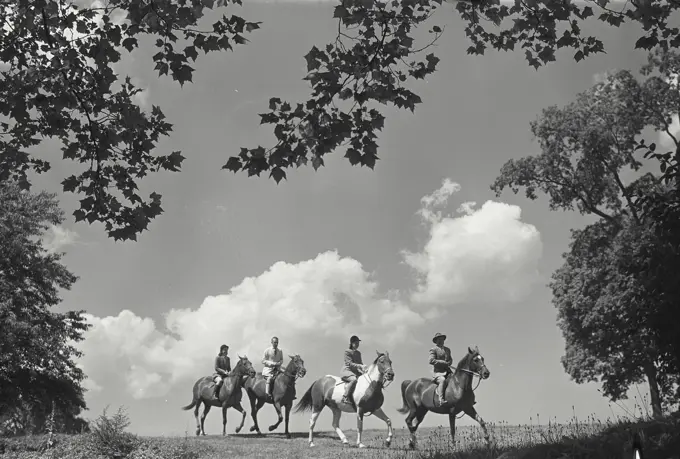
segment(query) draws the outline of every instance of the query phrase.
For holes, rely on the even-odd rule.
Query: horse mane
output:
[[[236,370],[241,368],[242,366],[243,368],[242,360],[239,358],[236,364],[235,363],[233,370],[229,373],[233,373],[237,371]]]
[[[456,367],[458,369],[462,369],[467,365],[468,365],[473,358],[479,353],[475,351],[474,353],[466,352],[465,356],[459,361]]]

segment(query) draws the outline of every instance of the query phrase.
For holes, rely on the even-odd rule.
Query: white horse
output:
[[[382,353],[376,351],[378,355],[374,362],[368,366],[366,372],[358,377],[351,404],[342,403],[345,387],[348,383],[338,376],[327,375],[314,381],[296,406],[296,412],[312,411],[309,432],[309,446],[314,448],[313,437],[313,430],[320,414],[324,407],[328,406],[333,414],[332,426],[344,445],[349,444],[347,438],[340,428],[340,420],[342,412],[357,413],[357,447],[362,448],[366,447],[361,441],[364,416],[369,413],[384,421],[388,429],[388,434],[385,443],[386,448],[390,446],[393,435],[391,420],[384,412],[381,407],[384,401],[383,390],[395,378],[388,352]]]

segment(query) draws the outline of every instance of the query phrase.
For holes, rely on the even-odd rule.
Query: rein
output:
[[[279,374],[282,376],[287,376],[293,381],[289,381],[285,386],[286,390],[292,386],[290,385],[294,385],[297,380],[302,377],[300,374],[300,369],[297,365],[296,363],[295,368],[295,372],[293,373],[289,372],[289,369],[290,363],[286,366],[285,370],[281,371],[279,369]]]
[[[377,382],[377,383],[382,389],[386,389],[393,381],[387,381],[387,384],[384,383],[384,379],[385,375],[384,373],[380,373],[380,378]],[[364,372],[360,377],[365,377],[369,382],[369,386],[373,381],[370,376],[368,371]],[[372,413],[365,413],[364,416],[367,417],[371,416],[374,413],[370,412]]]
[[[472,392],[474,392],[479,386],[481,384],[482,378],[480,374],[467,369],[461,368],[448,367],[452,370],[452,373],[455,373],[457,371],[461,371],[469,374],[473,376],[473,379],[476,375],[478,377],[478,381],[476,387],[472,388]],[[462,418],[465,414],[466,413],[463,413],[459,416],[455,418],[458,419]],[[486,367],[486,365],[483,366]]]

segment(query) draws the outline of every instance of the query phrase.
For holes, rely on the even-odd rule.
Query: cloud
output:
[[[78,234],[74,231],[70,230],[59,225],[50,225],[50,227],[44,234],[42,240],[42,245],[48,253],[54,253],[59,251],[65,247],[74,244],[78,238]]]
[[[522,222],[520,207],[489,201],[476,211],[474,202],[461,202],[456,217],[443,215],[441,210],[461,186],[446,178],[439,189],[421,199],[419,214],[428,230],[428,239],[419,253],[404,253],[405,262],[415,270],[415,289],[381,291],[378,284],[357,259],[339,256],[338,251],[326,251],[311,259],[295,263],[277,262],[258,276],[246,278],[224,294],[206,297],[200,305],[168,311],[161,324],[128,310],[103,318],[87,315],[91,327],[78,345],[85,354],[79,361],[93,388],[123,387],[133,399],[163,397],[179,383],[186,384],[208,373],[219,344],[228,344],[232,355],[247,355],[257,368],[261,370],[261,354],[273,335],[279,336],[285,354],[298,353],[307,361],[321,361],[325,356],[319,347],[330,339],[344,341],[351,335],[379,337],[386,348],[415,341],[414,334],[428,321],[438,317],[440,307],[467,302],[519,301],[533,285],[542,248],[540,234],[534,226]],[[415,308],[403,299],[410,298]]]
[[[542,254],[542,244],[539,232],[534,226],[521,221],[521,209],[517,206],[487,200],[478,210],[474,210],[475,202],[463,203],[457,211],[464,214],[458,217],[444,216],[433,209],[443,206],[451,195],[461,188],[449,179],[445,179],[440,189],[422,199],[423,208],[419,212],[429,229],[429,239],[418,253],[403,252],[405,263],[413,268],[418,278],[417,286],[411,297],[412,301],[429,305],[452,305],[467,302],[518,302],[530,291],[538,277],[537,266]]]
[[[94,387],[118,380],[123,382],[129,394],[136,399],[164,396],[178,381],[192,380],[206,373],[220,343],[229,342],[231,355],[247,355],[256,367],[260,367],[261,354],[273,334],[280,337],[284,353],[309,353],[310,342],[328,337],[344,339],[354,333],[383,337],[386,346],[391,346],[408,338],[411,329],[422,324],[424,319],[404,304],[379,293],[377,284],[356,260],[328,251],[312,259],[293,264],[279,261],[259,276],[246,278],[226,294],[207,297],[199,307],[169,311],[165,319],[166,330],[161,330],[152,319],[140,317],[126,309],[117,316],[100,318],[88,314],[87,320],[93,327],[86,332],[84,341],[78,344],[85,354],[80,362]]]

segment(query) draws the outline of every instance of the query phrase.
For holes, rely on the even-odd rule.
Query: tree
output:
[[[159,51],[152,57],[159,77],[170,76],[181,85],[192,81],[192,63],[199,59],[199,52],[228,51],[247,42],[245,36],[261,26],[234,14],[224,15],[206,31],[198,24],[210,10],[231,12],[242,0],[150,0],[108,0],[104,6],[75,4],[68,0],[1,0],[0,61],[6,65],[1,74],[0,109],[0,180],[14,178],[25,188],[29,187],[28,172],[47,172],[51,163],[30,156],[30,149],[46,138],[60,139],[64,158],[83,164],[83,173],[65,178],[62,190],[84,196],[74,214],[76,221],[103,222],[108,235],[117,240],[134,240],[163,210],[158,192],[142,198],[137,184],[152,172],[180,170],[184,157],[180,152],[156,155],[156,143],[173,130],[159,106],[146,113],[133,102],[139,90],[128,77],[120,78],[111,68],[126,53],[132,52],[143,37],[152,39]],[[223,168],[259,176],[263,171],[278,182],[286,176],[285,169],[311,163],[314,168],[324,165],[324,156],[342,147],[349,162],[373,168],[378,158],[377,134],[386,122],[378,107],[386,104],[413,111],[422,99],[408,87],[436,70],[438,56],[420,53],[429,46],[416,43],[411,32],[431,19],[443,0],[341,0],[333,12],[338,21],[337,39],[323,47],[313,47],[306,56],[312,93],[307,102],[292,104],[273,96],[260,122],[273,125],[278,144],[270,148],[245,148],[227,161]],[[620,12],[612,9],[608,0],[598,0],[595,6],[576,4],[570,0],[518,1],[514,5],[500,4],[498,0],[459,1],[455,7],[466,24],[464,34],[472,41],[467,53],[482,55],[488,47],[508,51],[521,47],[529,64],[537,68],[555,60],[556,49],[572,49],[576,61],[605,50],[598,38],[581,34],[579,23],[599,11],[599,20],[616,27],[627,21],[640,23],[645,30],[635,46],[649,49],[656,45],[666,49],[680,45],[678,29],[667,25],[679,3],[641,0],[626,3]],[[430,30],[435,40],[444,32],[441,26],[433,25]],[[483,18],[501,30],[496,34],[486,29]],[[512,19],[510,28],[501,29],[505,19]]]
[[[10,181],[0,182],[0,331],[0,417],[13,419],[22,418],[24,427],[41,429],[54,401],[65,423],[74,423],[78,414],[86,407],[83,397],[82,383],[84,376],[73,360],[82,355],[73,345],[82,339],[82,334],[88,327],[80,312],[57,313],[49,310],[61,301],[58,295],[58,289],[69,289],[77,278],[60,263],[61,253],[48,253],[42,244],[41,237],[50,225],[59,225],[63,220],[63,215],[54,196],[46,193],[34,194],[21,190],[19,185]]]
[[[601,381],[604,395],[613,400],[624,399],[630,386],[647,380],[650,388],[650,398],[653,416],[661,416],[662,409],[678,402],[677,386],[680,370],[674,357],[664,353],[664,347],[660,345],[656,317],[658,311],[655,295],[650,295],[646,285],[630,268],[630,264],[649,263],[653,260],[649,255],[657,250],[658,242],[650,228],[641,228],[626,217],[619,226],[603,220],[573,233],[569,253],[565,254],[565,263],[553,275],[550,286],[553,293],[553,303],[558,310],[558,324],[566,341],[566,351],[561,360],[566,372],[578,383]]]
[[[667,184],[655,174],[647,173],[626,184],[621,173],[627,169],[637,171],[644,165],[636,156],[641,149],[655,150],[655,146],[645,144],[643,130],[651,128],[657,132],[668,128],[667,119],[680,108],[664,102],[669,93],[669,83],[656,74],[640,82],[628,71],[620,71],[576,97],[575,101],[562,108],[548,107],[531,127],[542,151],[539,155],[508,161],[491,187],[499,196],[506,187],[517,193],[522,188],[529,199],[536,199],[538,190],[548,195],[551,210],[574,210],[600,218],[596,223],[572,234],[572,244],[563,265],[553,276],[553,302],[559,311],[559,323],[566,341],[565,370],[579,383],[602,378],[604,394],[614,399],[621,398],[629,386],[644,377],[648,380],[655,414],[659,414],[663,403],[676,401],[671,394],[675,387],[673,377],[680,375],[680,346],[676,346],[679,327],[667,325],[668,318],[677,317],[678,290],[664,284],[677,276],[668,273],[660,279],[650,274],[652,266],[664,271],[675,271],[678,255],[669,256],[672,239],[658,231],[659,221],[650,209],[658,209],[659,198],[676,194],[676,188]],[[665,70],[658,64],[668,59],[670,52],[650,55],[650,65],[643,71]]]

